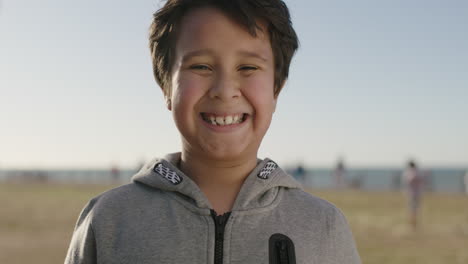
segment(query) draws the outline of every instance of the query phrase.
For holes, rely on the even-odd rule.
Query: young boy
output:
[[[285,263],[351,264],[361,263],[350,231],[343,214],[332,205],[303,191],[298,183],[269,159],[261,160],[257,158],[257,151],[271,121],[279,93],[286,80],[291,59],[297,47],[297,37],[291,25],[288,9],[281,0],[169,0],[154,16],[150,34],[150,46],[156,80],[163,90],[167,105],[181,134],[182,151],[151,162],[132,178],[132,183],[109,191],[91,200],[81,213],[64,263],[227,263],[232,264]]]

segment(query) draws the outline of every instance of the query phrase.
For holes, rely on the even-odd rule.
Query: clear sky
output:
[[[301,45],[291,67],[290,80],[280,96],[273,122],[260,150],[260,157],[270,157],[284,165],[301,161],[310,166],[332,166],[341,155],[349,166],[402,166],[408,157],[416,158],[424,166],[468,166],[468,1],[460,0],[398,0],[386,1],[364,0],[344,1],[287,0]],[[133,167],[140,161],[180,150],[180,140],[169,111],[165,108],[162,93],[153,79],[147,41],[147,34],[152,14],[162,3],[158,0],[142,0],[136,1],[112,0],[0,0],[0,168],[67,167],[108,167],[114,164]]]

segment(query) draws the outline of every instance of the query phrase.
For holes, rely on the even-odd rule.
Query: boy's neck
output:
[[[179,168],[183,172],[195,182],[206,196],[218,215],[222,214],[231,210],[237,196],[245,179],[257,165],[257,158],[255,154],[249,158],[230,161],[219,161],[205,158],[200,155],[192,155],[182,152]]]

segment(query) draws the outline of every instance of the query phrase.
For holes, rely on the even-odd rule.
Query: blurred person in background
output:
[[[294,178],[302,184],[306,183],[305,182],[305,178],[306,172],[302,164],[300,162],[293,172],[293,174]]]
[[[117,165],[113,165],[111,168],[110,174],[111,174],[112,181],[115,182],[119,181],[120,175],[120,171],[118,166]]]
[[[418,213],[420,208],[422,196],[423,188],[424,178],[417,166],[414,160],[410,160],[407,165],[407,167],[404,171],[402,175],[402,181],[406,189],[407,197],[408,201],[409,217],[409,222],[414,231],[418,225]]]
[[[345,179],[344,181],[346,170],[345,172],[345,167],[343,159],[339,158],[333,174],[335,182],[335,187],[338,189],[340,189],[344,187],[345,185]]]
[[[468,195],[468,170],[467,170],[464,176],[464,190],[466,195]]]

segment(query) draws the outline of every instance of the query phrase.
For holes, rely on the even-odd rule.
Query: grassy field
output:
[[[414,232],[407,223],[406,201],[403,194],[387,192],[342,192],[311,191],[316,195],[329,200],[342,209],[352,228],[363,263],[370,264],[454,264],[468,264],[468,197],[462,195],[446,194],[428,194],[424,197],[422,210],[420,216],[420,227]]]
[[[406,224],[406,205],[403,195],[399,193],[381,192],[335,191],[311,190],[312,193],[332,202],[342,209],[349,221],[356,239],[361,256],[364,264],[443,264],[468,264],[468,200],[467,196],[448,194],[426,194],[421,217],[421,226],[415,233]],[[33,263],[40,264],[63,263],[65,254],[77,216],[87,200],[110,187],[106,186],[22,184],[0,184],[0,263],[14,264],[21,263]]]

